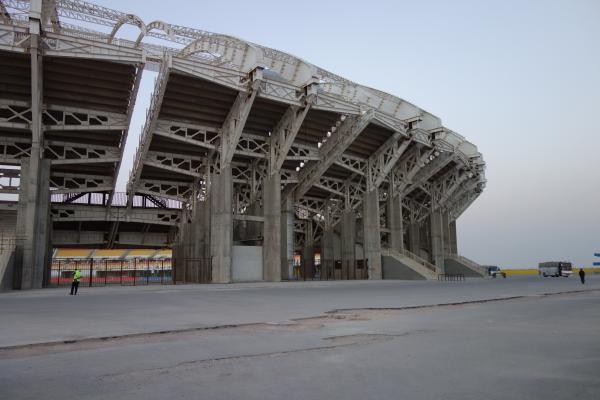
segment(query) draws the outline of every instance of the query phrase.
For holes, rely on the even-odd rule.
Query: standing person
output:
[[[73,275],[73,279],[71,288],[70,295],[77,295],[78,288],[80,279],[81,277],[81,273],[78,267],[76,267]]]
[[[585,272],[583,268],[580,268],[579,272],[579,276],[582,284],[585,284]]]

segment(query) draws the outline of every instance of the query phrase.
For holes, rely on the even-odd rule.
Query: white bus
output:
[[[539,264],[539,275],[542,275],[544,277],[550,276],[555,277],[569,277],[572,273],[572,264],[569,262],[543,262]]]

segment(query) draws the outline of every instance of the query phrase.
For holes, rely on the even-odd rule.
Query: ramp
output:
[[[401,252],[389,249],[382,249],[383,275],[383,279],[395,279],[418,280],[428,280],[437,279],[438,270],[434,265],[406,250]]]
[[[471,260],[465,257],[454,254],[450,254],[445,256],[445,272],[452,274],[463,274],[467,277],[487,277],[487,270],[483,267]]]

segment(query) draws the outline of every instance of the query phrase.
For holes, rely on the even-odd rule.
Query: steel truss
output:
[[[160,225],[164,225],[177,226],[181,221],[181,210],[164,209],[156,208],[137,208],[115,207],[107,208],[103,206],[98,206],[82,204],[52,204],[51,213],[53,221],[65,221],[69,222],[82,221],[98,221],[133,222]]]

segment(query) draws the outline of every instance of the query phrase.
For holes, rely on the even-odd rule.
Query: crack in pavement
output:
[[[322,340],[327,340],[333,342],[332,344],[323,346],[318,346],[287,350],[236,355],[195,360],[181,362],[173,365],[153,368],[147,368],[125,373],[121,372],[99,375],[96,380],[102,381],[106,378],[118,378],[118,380],[129,380],[132,375],[141,375],[149,373],[170,374],[179,369],[191,367],[210,368],[221,366],[222,364],[250,359],[274,357],[282,357],[294,354],[311,352],[328,351],[337,349],[389,341],[408,336],[433,332],[432,330],[414,330],[396,334],[365,334],[345,335],[322,338]]]
[[[76,339],[11,346],[0,347],[0,359],[15,358],[53,353],[73,351],[106,347],[107,344],[116,345],[122,345],[142,342],[146,343],[151,340],[159,341],[169,336],[200,333],[198,334],[206,334],[210,332],[225,330],[238,330],[267,331],[272,330],[285,331],[305,329],[319,329],[326,323],[336,322],[338,320],[353,321],[370,320],[376,316],[368,313],[372,311],[402,311],[473,305],[495,302],[501,302],[522,299],[531,299],[570,294],[576,294],[600,291],[600,289],[584,289],[571,291],[552,292],[532,295],[522,295],[488,299],[472,300],[457,302],[397,307],[373,307],[330,310],[321,315],[309,317],[305,317],[279,322],[266,322],[218,325],[219,326],[199,327],[118,335],[93,338]]]

